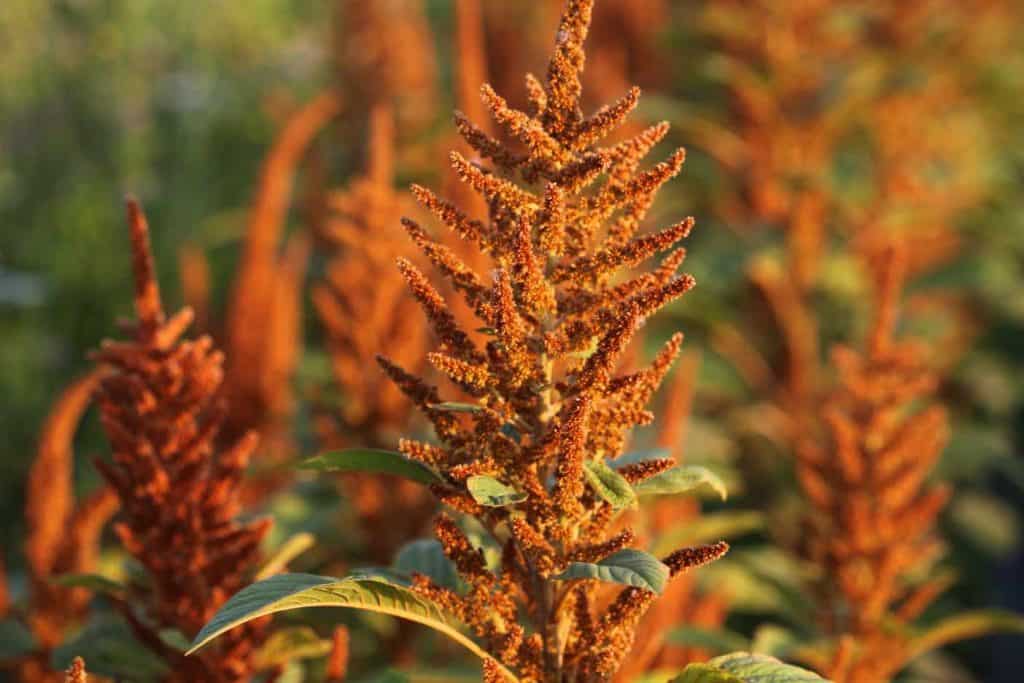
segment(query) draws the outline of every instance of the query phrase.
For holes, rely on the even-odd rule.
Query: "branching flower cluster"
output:
[[[878,290],[877,313],[863,354],[842,345],[832,351],[839,384],[820,412],[828,437],[819,441],[805,438],[798,449],[797,477],[812,509],[806,520],[804,555],[823,570],[816,591],[826,634],[842,638],[834,660],[824,667],[832,680],[842,683],[862,683],[891,679],[913,654],[908,641],[893,632],[894,625],[909,626],[948,585],[948,575],[929,576],[928,569],[941,554],[942,546],[932,530],[949,494],[947,488],[926,481],[949,436],[946,410],[929,402],[938,380],[925,361],[929,354],[916,341],[893,339],[907,258],[904,250],[894,249],[870,258]]]
[[[596,581],[558,579],[572,563],[597,563],[632,545],[635,533],[615,526],[615,510],[587,474],[622,456],[631,429],[654,419],[645,407],[680,350],[682,335],[672,337],[648,368],[616,376],[617,358],[647,317],[694,286],[693,277],[675,273],[686,253],[678,244],[694,226],[690,218],[648,236],[636,233],[658,189],[679,171],[685,156],[681,149],[648,170],[640,170],[641,159],[666,135],[668,124],[657,124],[618,144],[598,146],[637,105],[637,88],[588,118],[582,115],[580,76],[593,1],[572,0],[562,19],[545,81],[527,76],[531,111],[517,111],[487,85],[481,93],[495,120],[517,144],[499,142],[457,112],[455,121],[464,138],[492,168],[453,152],[450,161],[462,180],[489,202],[489,221],[471,221],[458,208],[423,187],[413,187],[417,199],[447,227],[491,256],[496,267],[485,281],[414,220],[403,221],[411,238],[475,311],[489,339],[481,349],[458,323],[430,279],[410,261],[401,258],[397,265],[440,340],[440,348],[428,356],[432,365],[475,401],[469,404],[443,402],[439,390],[382,355],[382,368],[431,421],[441,445],[405,440],[399,448],[408,456],[442,472],[446,483],[434,485],[434,493],[448,507],[479,520],[502,547],[500,567],[490,567],[451,515],[442,513],[435,522],[436,535],[470,589],[464,597],[417,575],[414,589],[455,613],[474,629],[494,658],[526,680],[604,680],[616,670],[632,644],[634,627],[657,595],[648,589],[630,586],[604,606],[596,598]],[[725,543],[679,550],[663,560],[672,575],[711,561],[727,552]],[[482,476],[523,494],[519,504],[498,506],[480,503],[469,487]],[[674,466],[670,458],[626,464],[617,475],[636,485]],[[618,272],[670,249],[657,269],[626,279],[616,279]]]
[[[161,630],[176,629],[188,638],[194,635],[223,602],[246,583],[259,558],[259,543],[271,525],[268,519],[239,523],[236,498],[240,480],[258,438],[252,432],[223,453],[215,453],[214,443],[225,416],[225,405],[219,393],[223,379],[223,358],[207,336],[194,341],[179,341],[192,319],[190,308],[169,317],[165,316],[149,248],[148,228],[139,206],[129,199],[128,215],[131,232],[137,321],[126,326],[132,338],[125,342],[105,342],[93,356],[106,370],[98,395],[103,427],[114,451],[112,461],[98,460],[95,464],[121,501],[121,518],[113,527],[122,545],[146,570],[145,582],[130,589],[118,605],[140,641],[171,664],[168,680],[226,682],[249,680],[252,653],[261,641],[261,625],[255,623],[237,631],[200,657],[187,658],[160,638]]]

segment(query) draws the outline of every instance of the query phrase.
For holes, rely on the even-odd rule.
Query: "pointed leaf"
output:
[[[602,460],[589,460],[584,463],[584,471],[588,482],[598,495],[615,509],[619,509],[631,507],[636,507],[637,503],[636,493],[631,485],[615,470],[610,467]]]
[[[1024,616],[1011,612],[999,610],[976,610],[955,615],[942,620],[913,639],[910,645],[911,657],[916,656],[954,642],[996,633],[1011,633],[1024,634]]]
[[[264,615],[310,607],[347,607],[381,613],[416,622],[437,630],[463,646],[482,659],[488,656],[476,643],[463,633],[457,620],[434,603],[406,588],[376,579],[346,578],[342,579],[306,574],[284,574],[247,586],[226,602],[196,636],[187,655],[191,654],[228,630]],[[509,672],[510,680],[516,680]]]
[[[476,475],[468,478],[466,482],[467,489],[476,502],[487,507],[502,507],[522,502],[527,499],[527,495],[487,475]]]
[[[719,476],[704,467],[691,465],[674,467],[640,483],[636,487],[637,493],[641,495],[672,495],[686,492],[703,485],[711,487],[724,501],[727,497],[728,493],[723,482]]]
[[[443,483],[441,476],[434,470],[397,452],[378,449],[359,448],[327,452],[303,461],[298,467],[302,469],[331,472],[360,472],[384,474],[398,476],[425,484]]]
[[[279,573],[285,570],[289,562],[310,548],[315,544],[315,537],[307,532],[301,532],[292,536],[283,543],[257,573],[255,579],[260,580]]]
[[[593,579],[637,587],[661,594],[669,577],[669,568],[653,556],[638,550],[628,548],[619,551],[596,563],[572,562],[564,572],[555,578],[562,580],[579,579]]]
[[[826,679],[811,671],[787,664],[770,656],[751,654],[744,651],[716,657],[708,662],[688,665],[681,676],[675,679],[672,683],[827,683]]]
[[[399,550],[394,561],[394,569],[405,574],[419,573],[430,577],[437,585],[454,590],[458,587],[458,575],[454,565],[444,552],[440,542],[434,539],[420,539],[408,543]]]

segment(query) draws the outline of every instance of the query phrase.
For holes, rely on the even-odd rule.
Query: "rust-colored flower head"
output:
[[[143,643],[168,660],[172,672],[167,680],[229,682],[249,680],[251,651],[260,643],[261,626],[247,627],[199,657],[186,658],[164,644],[157,634],[160,629],[175,629],[192,638],[221,604],[246,583],[258,560],[260,542],[269,527],[269,521],[239,522],[237,494],[243,472],[256,443],[255,433],[247,435],[225,451],[214,446],[227,409],[219,395],[223,378],[223,358],[207,336],[191,342],[180,340],[192,318],[188,308],[170,317],[165,316],[151,256],[147,224],[138,203],[128,200],[128,217],[132,244],[136,321],[129,327],[131,339],[121,342],[105,342],[93,357],[105,370],[98,396],[103,426],[112,447],[113,459],[96,461],[97,467],[119,498],[122,512],[114,530],[126,550],[145,568],[148,581],[146,587],[132,587],[121,609]]]
[[[657,595],[644,587],[627,588],[595,615],[597,581],[557,579],[573,563],[595,563],[622,552],[635,541],[631,531],[613,526],[615,511],[588,474],[622,455],[633,427],[650,423],[654,417],[645,407],[677,355],[682,337],[674,337],[648,368],[617,375],[620,355],[647,317],[694,286],[692,276],[675,274],[684,253],[677,245],[694,227],[691,218],[649,235],[637,235],[657,190],[679,171],[685,157],[681,149],[647,170],[640,163],[668,130],[661,123],[617,144],[601,145],[636,106],[639,90],[629,88],[618,101],[586,117],[581,106],[584,47],[593,8],[592,0],[568,1],[545,78],[527,77],[530,111],[515,110],[488,85],[480,92],[495,122],[515,143],[506,145],[458,112],[455,124],[480,161],[453,151],[450,162],[463,183],[487,200],[488,220],[473,220],[457,207],[423,188],[413,188],[417,198],[446,227],[490,257],[493,269],[486,277],[474,271],[416,221],[404,221],[415,243],[476,315],[485,340],[481,345],[459,321],[432,280],[412,260],[398,259],[398,268],[434,331],[439,346],[428,360],[473,402],[468,405],[443,403],[440,390],[383,356],[380,365],[434,426],[440,446],[403,441],[402,452],[439,470],[446,481],[433,489],[444,505],[478,518],[504,549],[501,571],[493,570],[454,519],[443,513],[435,522],[435,534],[470,589],[463,597],[419,577],[414,588],[466,620],[496,661],[530,681],[605,681],[619,666],[631,646],[635,626]],[[721,543],[698,549],[686,549],[666,557],[664,571],[673,575],[720,557],[728,548]],[[487,476],[526,495],[512,506],[482,505],[470,484]],[[662,252],[669,252],[658,269],[629,277],[623,272]],[[655,466],[631,472],[636,483],[665,469]]]
[[[914,342],[894,338],[907,252],[899,246],[868,257],[878,292],[875,319],[862,353],[840,345],[832,355],[839,385],[820,411],[820,420],[828,436],[819,440],[808,437],[799,444],[797,472],[802,490],[810,506],[802,552],[822,570],[816,593],[826,635],[845,638],[856,646],[824,667],[832,680],[849,683],[889,680],[908,661],[908,642],[890,629],[890,625],[909,625],[935,597],[945,578],[921,580],[942,549],[932,530],[949,492],[943,487],[926,481],[948,437],[947,416],[941,407],[929,404],[937,379],[928,367],[926,349]]]

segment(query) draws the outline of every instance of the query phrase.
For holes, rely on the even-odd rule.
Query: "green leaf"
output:
[[[176,650],[183,652],[189,648],[189,641],[186,635],[179,630],[174,628],[168,628],[162,629],[157,634],[159,638],[163,643]]]
[[[477,413],[482,411],[481,407],[475,404],[459,402],[443,402],[435,404],[430,404],[429,409],[458,413]]]
[[[817,683],[828,682],[816,673],[780,661],[772,657],[744,652],[737,652],[715,658],[705,663],[692,664],[688,665],[681,676],[675,679],[672,683]]]
[[[649,553],[627,548],[619,551],[596,563],[572,562],[564,572],[555,578],[560,580],[581,579],[592,579],[638,587],[658,593],[662,593],[669,576],[669,568]]]
[[[32,633],[21,623],[13,619],[0,620],[0,661],[16,659],[31,653],[36,649],[37,643]]]
[[[484,475],[475,475],[467,478],[466,485],[469,493],[477,503],[489,507],[502,507],[522,502],[527,499],[527,494],[520,492],[490,476]]]
[[[428,576],[438,585],[454,590],[458,588],[459,581],[457,572],[454,565],[444,552],[440,542],[434,539],[419,539],[406,544],[398,551],[393,565],[395,569],[406,574],[411,574],[415,572]]]
[[[725,629],[717,629],[689,626],[672,629],[666,636],[666,643],[676,646],[685,647],[694,647],[716,653],[723,653],[746,649],[749,645],[749,640],[742,635]]]
[[[435,629],[460,644],[482,659],[488,656],[477,644],[462,632],[460,623],[434,603],[404,587],[369,578],[354,578],[338,579],[307,574],[284,574],[272,577],[244,588],[226,602],[196,636],[187,655],[191,654],[228,630],[264,615],[310,607],[346,607],[371,611],[413,621]],[[517,680],[507,671],[511,681]]]
[[[395,475],[425,484],[444,483],[442,477],[434,470],[397,452],[378,449],[359,448],[327,452],[303,461],[298,467],[302,469],[331,472],[359,472]]]
[[[315,537],[307,532],[301,532],[292,536],[283,543],[257,573],[255,579],[260,580],[279,573],[285,570],[289,562],[310,548],[315,544]]]
[[[87,658],[90,674],[134,681],[158,681],[168,673],[167,665],[147,651],[135,638],[129,627],[121,621],[106,620],[93,622],[72,639],[61,644],[51,655],[51,666],[58,670],[66,669],[74,657],[80,655]]]
[[[322,638],[311,628],[307,626],[296,626],[275,631],[255,653],[253,664],[257,670],[267,669],[284,665],[294,660],[300,659],[317,658],[327,655],[332,649],[332,642]]]
[[[64,587],[75,588],[84,588],[96,593],[105,594],[118,594],[124,591],[125,587],[121,584],[105,576],[87,573],[70,573],[58,575],[49,580],[53,583]]]
[[[640,483],[636,486],[636,490],[639,495],[672,495],[686,492],[703,485],[711,487],[724,501],[727,497],[728,493],[724,483],[719,476],[704,467],[691,465],[674,467]]]
[[[764,514],[756,511],[743,511],[726,510],[718,512],[704,513],[697,518],[685,520],[679,525],[658,536],[650,550],[655,556],[663,556],[682,546],[703,544],[723,539],[732,539],[763,529],[765,524]]]
[[[637,503],[636,493],[630,484],[615,470],[610,467],[602,460],[589,460],[584,462],[584,471],[588,482],[601,498],[607,502],[615,509],[629,508],[636,507]]]
[[[1024,634],[1024,616],[1011,612],[999,610],[976,610],[955,615],[942,620],[913,639],[910,644],[910,656],[914,657],[950,643],[996,633],[1011,633]]]

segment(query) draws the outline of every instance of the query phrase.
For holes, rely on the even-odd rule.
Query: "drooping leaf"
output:
[[[123,592],[125,587],[120,583],[100,574],[82,573],[69,573],[52,577],[51,582],[64,587],[75,588],[84,588],[99,594],[111,594],[115,595]]]
[[[742,635],[726,629],[703,628],[696,626],[686,626],[672,629],[665,638],[667,644],[683,647],[695,647],[715,653],[726,653],[749,648],[749,640]]]
[[[167,664],[153,656],[135,638],[129,627],[121,621],[105,620],[93,622],[76,636],[57,647],[51,655],[50,664],[56,670],[66,669],[74,657],[81,655],[88,657],[88,666],[90,674],[134,681],[160,681],[168,672]]]
[[[453,563],[445,554],[439,541],[432,539],[419,539],[406,544],[398,551],[393,565],[395,569],[402,573],[409,574],[416,572],[430,577],[437,585],[454,590],[458,587],[458,575]]]
[[[681,676],[675,679],[674,683],[827,683],[826,679],[811,671],[785,663],[772,657],[744,652],[737,652],[715,658],[707,662],[688,665]]]
[[[638,587],[661,594],[669,577],[669,568],[650,554],[630,548],[626,548],[615,553],[596,563],[572,562],[564,572],[555,578],[562,580],[579,579],[592,579]]]
[[[979,610],[961,613],[942,620],[914,638],[910,644],[910,656],[913,657],[954,642],[996,633],[1009,633],[1024,634],[1024,616],[1003,610]]]
[[[355,578],[338,579],[306,574],[285,574],[275,576],[248,586],[229,599],[196,636],[189,653],[194,652],[228,630],[264,615],[309,607],[349,607],[388,615],[413,621],[435,629],[460,644],[482,659],[488,656],[476,643],[463,633],[457,620],[434,603],[406,588],[377,579]],[[516,680],[509,672],[510,680]]]
[[[11,660],[24,656],[34,651],[37,645],[35,638],[29,630],[19,622],[13,619],[0,620],[0,662]]]
[[[527,499],[527,495],[487,475],[476,475],[468,478],[466,484],[469,493],[478,504],[490,507],[502,507],[522,502]]]
[[[292,536],[283,543],[257,573],[255,579],[260,580],[279,573],[285,570],[289,562],[310,548],[315,544],[315,537],[307,532],[301,532]]]
[[[655,556],[662,556],[681,546],[704,544],[722,539],[733,540],[738,537],[763,529],[765,522],[764,514],[756,511],[723,510],[723,511],[704,513],[695,518],[685,520],[680,524],[659,535],[650,550]]]
[[[316,631],[307,626],[296,626],[275,631],[254,654],[253,664],[256,669],[266,669],[284,665],[291,661],[299,659],[316,658],[327,655],[332,649],[332,642],[319,636]]]
[[[306,460],[299,465],[299,469],[333,472],[358,472],[394,475],[425,484],[442,483],[443,479],[436,471],[419,462],[410,459],[398,452],[376,449],[359,448],[327,452]]]
[[[636,486],[636,490],[639,495],[673,495],[688,492],[700,486],[708,486],[724,500],[729,496],[725,485],[720,477],[705,467],[690,465],[674,467],[640,483]]]
[[[584,471],[588,482],[598,495],[615,509],[629,508],[637,506],[637,496],[633,488],[623,476],[606,464],[603,460],[589,460],[584,463]]]

